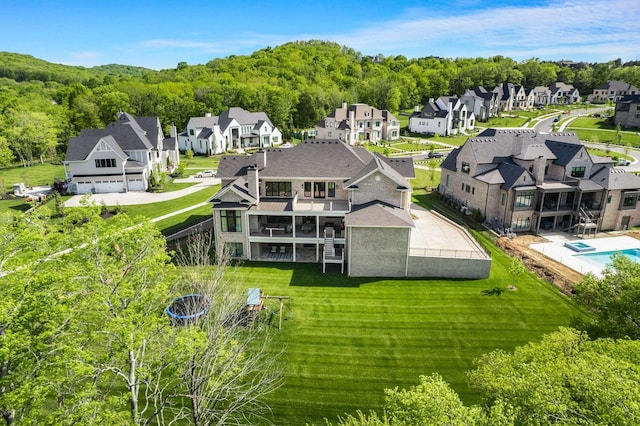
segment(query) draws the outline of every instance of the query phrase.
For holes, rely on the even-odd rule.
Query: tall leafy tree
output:
[[[615,337],[622,337],[627,336],[633,339],[640,339],[640,265],[617,252],[612,259],[612,263],[605,268],[601,277],[593,275],[587,275],[583,281],[574,287],[577,294],[577,299],[589,309],[593,315],[593,319],[585,325],[591,334]]]

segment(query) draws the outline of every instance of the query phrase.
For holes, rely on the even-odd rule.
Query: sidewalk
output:
[[[175,183],[196,182],[198,183],[188,188],[175,191],[160,193],[152,193],[144,191],[132,191],[124,193],[110,193],[77,195],[72,197],[64,203],[64,207],[78,207],[83,197],[87,197],[89,204],[94,203],[98,205],[114,206],[121,205],[127,205],[146,204],[166,201],[178,198],[200,191],[204,188],[216,185],[221,183],[220,178],[200,178],[188,177],[190,178],[175,179]]]

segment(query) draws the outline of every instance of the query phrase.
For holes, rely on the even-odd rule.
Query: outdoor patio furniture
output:
[[[286,247],[284,246],[280,246],[280,253],[286,253]]]

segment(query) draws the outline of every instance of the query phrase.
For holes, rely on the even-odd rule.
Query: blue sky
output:
[[[497,55],[507,56],[519,61],[535,57],[544,60],[572,59],[577,61],[600,62],[620,58],[624,61],[640,59],[640,0],[483,1],[479,0],[429,1],[301,1],[163,1],[45,0],[2,0],[0,4],[3,17],[0,26],[0,50],[31,55],[51,62],[88,67],[113,63],[142,66],[154,69],[175,68],[179,62],[203,64],[214,58],[248,54],[268,46],[273,47],[290,41],[316,39],[334,41],[367,55],[404,55],[409,58],[428,56],[455,57],[487,57]]]

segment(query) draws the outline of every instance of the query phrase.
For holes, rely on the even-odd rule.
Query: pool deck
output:
[[[580,241],[596,249],[588,253],[593,253],[622,250],[636,248],[640,248],[640,240],[627,236],[603,237],[584,239],[578,239],[570,235],[564,234],[543,235],[550,242],[531,244],[530,247],[548,257],[557,261],[582,274],[591,273],[597,276],[601,276],[603,268],[598,267],[582,260],[579,255],[587,253],[579,253],[563,245],[567,242],[575,242]]]

